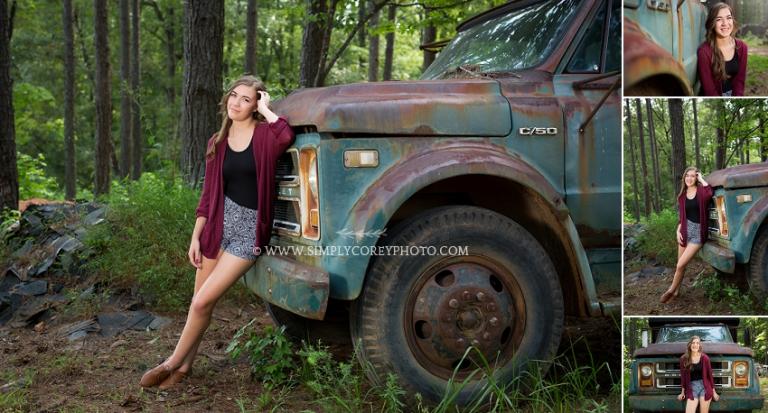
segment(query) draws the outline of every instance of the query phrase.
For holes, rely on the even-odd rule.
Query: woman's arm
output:
[[[698,61],[697,65],[698,69],[699,79],[702,89],[703,95],[708,96],[718,96],[714,78],[711,69],[711,50],[703,45],[699,47],[697,53]]]
[[[270,98],[269,94],[265,91],[258,91],[260,97],[257,101],[257,111],[266,119],[268,123],[273,123],[278,120],[278,116],[273,112],[269,108]]]
[[[737,40],[739,47],[740,45],[739,54],[739,70],[732,80],[733,96],[744,96],[747,67],[748,48],[745,42]]]
[[[681,225],[682,224],[678,224],[676,231],[678,245],[682,245],[683,241],[682,235],[680,231]]]
[[[698,182],[702,184],[702,186],[709,186],[708,182],[705,181],[701,173],[699,172],[697,172],[697,178]]]

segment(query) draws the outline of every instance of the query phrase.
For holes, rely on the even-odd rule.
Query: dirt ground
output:
[[[85,340],[70,342],[56,334],[56,326],[44,330],[0,328],[0,386],[26,388],[26,411],[41,412],[76,411],[99,412],[128,411],[219,412],[242,411],[237,403],[243,403],[248,411],[259,411],[257,399],[262,392],[260,383],[250,380],[248,364],[244,360],[232,361],[224,351],[236,330],[255,317],[257,325],[263,327],[273,322],[262,306],[226,298],[216,308],[211,326],[207,332],[192,374],[179,387],[166,391],[142,388],[137,384],[144,371],[160,362],[171,353],[183,326],[185,313],[161,315],[174,319],[172,323],[159,331],[126,331],[111,339],[90,334]],[[560,351],[568,350],[574,341],[579,360],[587,365],[591,356],[596,365],[609,360],[611,370],[618,377],[620,361],[620,336],[616,321],[606,318],[584,320],[568,318]],[[295,412],[304,410],[321,411],[313,402],[310,394],[299,388],[294,390],[280,411]],[[611,380],[607,376],[601,388],[610,390]],[[615,396],[609,403],[617,409],[620,402]]]
[[[707,264],[695,258],[688,266],[679,294],[677,298],[665,304],[660,303],[661,296],[671,284],[675,268],[653,267],[645,266],[646,276],[637,277],[637,270],[633,271],[625,264],[624,287],[624,315],[650,315],[732,315],[732,311],[726,303],[712,301],[705,294],[703,288],[694,286],[696,280],[712,269]]]

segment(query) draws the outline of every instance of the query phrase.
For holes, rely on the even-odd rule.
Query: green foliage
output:
[[[765,305],[761,306],[759,299],[754,296],[750,292],[744,293],[735,285],[721,280],[715,272],[704,275],[696,279],[694,283],[694,287],[703,289],[708,299],[714,302],[726,302],[734,314],[756,314],[765,312]]]
[[[159,309],[180,310],[188,305],[194,285],[194,269],[188,262],[186,254],[189,247],[189,239],[195,219],[194,208],[198,199],[198,192],[185,186],[180,179],[170,182],[162,180],[152,173],[144,173],[140,180],[114,184],[111,193],[104,199],[108,204],[106,223],[94,227],[85,243],[97,252],[86,266],[93,272],[99,274],[118,288],[138,285],[144,298]]]
[[[676,212],[670,209],[666,209],[657,214],[652,214],[650,218],[641,220],[644,225],[644,230],[640,232],[637,239],[640,252],[643,256],[654,258],[662,264],[668,267],[673,267],[676,265],[677,253],[676,232],[678,217]]]
[[[34,157],[21,153],[17,153],[17,163],[19,183],[19,193],[20,199],[41,198],[50,199],[62,196],[58,189],[58,185],[55,179],[46,176],[45,172],[47,165],[44,155],[41,153]]]
[[[225,351],[235,360],[242,354],[246,355],[250,363],[252,377],[263,382],[267,388],[271,389],[291,382],[294,371],[296,367],[290,342],[286,336],[284,325],[276,330],[272,325],[268,326],[260,333],[251,327],[256,318],[238,330]]]

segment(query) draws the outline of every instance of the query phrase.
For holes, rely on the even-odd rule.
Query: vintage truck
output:
[[[697,48],[705,39],[706,6],[702,5],[707,0],[624,0],[624,96],[686,96],[698,94],[699,85],[697,77]]]
[[[464,22],[420,80],[352,84],[295,91],[276,104],[276,112],[286,115],[296,133],[296,141],[279,162],[273,238],[243,282],[267,302],[274,320],[298,336],[351,337],[360,358],[373,366],[368,375],[380,383],[391,371],[410,394],[419,393],[428,400],[440,400],[451,377],[463,380],[473,372],[476,353],[463,357],[471,345],[498,369],[498,379],[509,382],[527,368],[547,368],[559,345],[565,316],[602,317],[620,312],[621,167],[620,162],[620,0],[526,0],[507,3]],[[465,402],[484,381],[475,380],[463,390],[457,402]]]
[[[759,163],[738,166],[715,171],[705,178],[714,190],[712,205],[709,212],[709,239],[702,248],[700,256],[717,270],[724,273],[745,275],[753,292],[757,297],[768,298],[768,163]]]
[[[650,318],[649,322],[651,344],[648,343],[648,331],[643,331],[643,346],[634,352],[630,369],[629,394],[629,405],[634,412],[685,411],[685,401],[679,401],[677,397],[681,392],[681,384],[679,358],[685,352],[688,340],[695,335],[701,338],[703,351],[710,357],[716,390],[721,397],[719,401],[710,404],[710,411],[728,411],[745,412],[762,409],[763,404],[756,364],[751,346],[751,335],[749,329],[742,329],[745,346],[739,344],[733,339],[737,336],[740,320],[737,318]]]

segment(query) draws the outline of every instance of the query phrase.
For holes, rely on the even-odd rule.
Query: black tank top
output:
[[[700,223],[700,219],[699,215],[700,211],[698,203],[698,195],[695,195],[693,199],[688,199],[684,193],[685,199],[685,205],[686,219],[692,222],[696,223]]]
[[[727,77],[723,84],[723,92],[732,91],[732,78],[738,74],[739,70],[738,54],[735,52],[733,58],[725,63],[725,69]]]
[[[701,361],[698,363],[692,363],[691,366],[691,378],[690,376],[691,381],[698,380],[703,380]]]
[[[224,194],[233,201],[239,205],[252,209],[258,209],[258,201],[257,178],[256,166],[251,141],[246,149],[239,152],[232,150],[227,143],[226,152],[223,165],[223,172]]]

